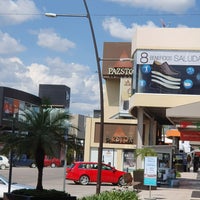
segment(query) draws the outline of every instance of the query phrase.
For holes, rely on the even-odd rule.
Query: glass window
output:
[[[111,167],[106,165],[102,165],[102,170],[111,170]]]

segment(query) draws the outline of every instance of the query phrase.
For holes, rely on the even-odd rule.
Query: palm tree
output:
[[[15,134],[9,133],[3,134],[6,136],[0,137],[0,141],[4,141],[9,145],[5,145],[2,151],[5,152],[11,149],[18,153],[22,153],[26,152],[30,154],[35,160],[38,171],[38,176],[36,189],[43,190],[42,179],[43,179],[43,175],[44,161],[45,155],[53,155],[54,153],[55,147],[64,145],[66,142],[66,132],[67,128],[71,125],[67,123],[71,117],[70,113],[58,111],[56,113],[55,110],[50,108],[46,107],[39,110],[40,111],[30,110],[30,109],[23,112],[23,113],[20,117],[18,128],[19,129]]]
[[[143,161],[145,157],[148,156],[157,156],[157,155],[156,151],[152,148],[148,147],[142,147],[144,148],[140,148],[136,149],[135,154],[136,159],[137,157],[141,156],[141,158]]]

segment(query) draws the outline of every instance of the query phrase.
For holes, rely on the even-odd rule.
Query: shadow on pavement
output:
[[[187,189],[200,189],[200,180],[196,179],[181,178],[178,179],[180,183],[179,188],[182,189],[180,188]]]

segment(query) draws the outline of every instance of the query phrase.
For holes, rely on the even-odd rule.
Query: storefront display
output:
[[[186,172],[187,166],[187,154],[185,153],[179,153],[177,154],[173,154],[173,163],[172,161],[173,167],[174,169],[180,172]]]

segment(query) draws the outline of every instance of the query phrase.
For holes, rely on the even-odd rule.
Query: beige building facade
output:
[[[129,171],[142,167],[142,163],[140,159],[135,160],[133,151],[137,148],[141,148],[144,146],[151,146],[160,145],[159,152],[166,152],[165,147],[161,145],[164,125],[173,125],[173,123],[166,115],[167,109],[182,105],[200,101],[200,33],[200,29],[182,28],[138,28],[135,33],[132,43],[104,43],[103,68],[103,76],[105,80],[104,97],[105,119],[103,151],[103,162],[109,162],[117,168]],[[97,161],[98,153],[98,146],[99,118],[88,118],[86,124],[85,153],[84,160]],[[134,61],[127,61],[121,58],[132,58]]]
[[[130,115],[129,110],[129,100],[131,95],[132,77],[133,74],[132,63],[131,61],[127,61],[121,62],[120,59],[125,58],[131,58],[131,43],[104,43],[103,68],[103,76],[105,81],[104,94],[104,127],[103,158],[103,162],[108,163],[117,168],[126,171],[133,171],[135,168],[134,149],[136,148],[137,140],[136,129],[137,131],[137,120]],[[86,124],[86,132],[85,149],[84,160],[89,161],[97,161],[98,159],[99,136],[100,124],[100,118],[88,118]]]

